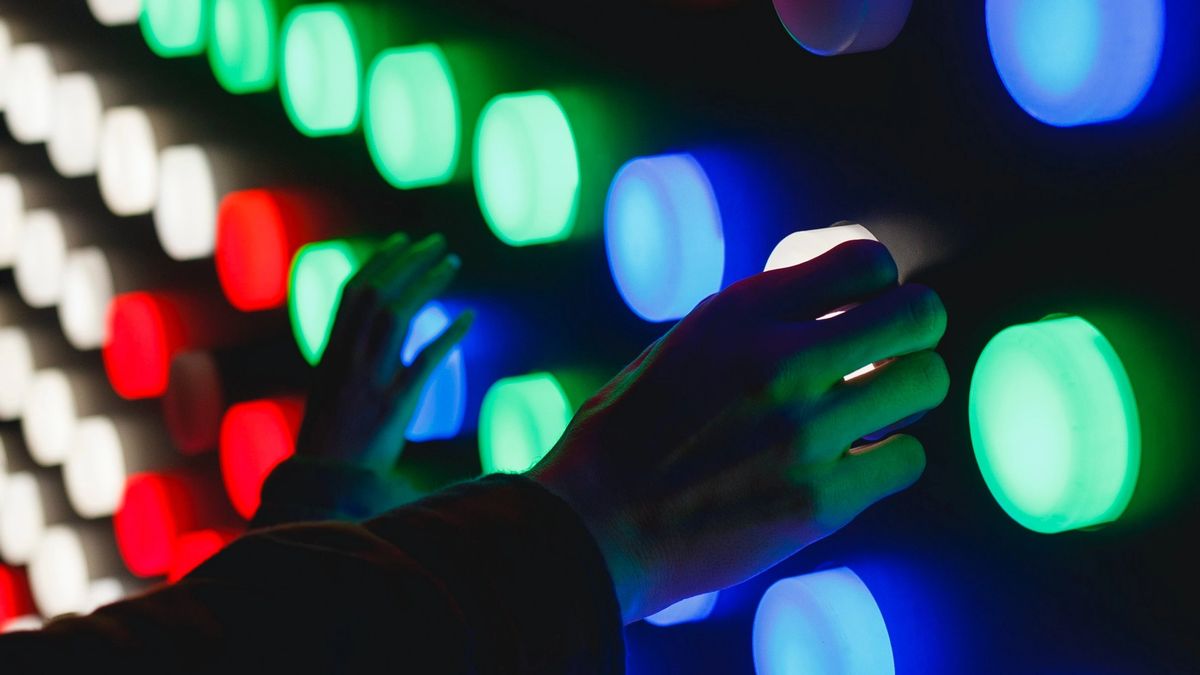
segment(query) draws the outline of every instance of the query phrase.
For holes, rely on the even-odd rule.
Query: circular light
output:
[[[54,103],[47,143],[47,150],[51,163],[60,174],[66,177],[76,177],[94,174],[97,170],[101,123],[103,116],[103,105],[96,79],[88,73],[71,73],[59,76],[54,93]]]
[[[108,340],[103,347],[102,353],[106,371],[115,391],[125,399],[139,399],[161,396],[167,388],[170,362],[173,356],[186,348],[183,324],[179,309],[166,297],[152,293],[136,292],[117,296],[110,305],[108,313]]]
[[[861,240],[879,241],[876,237],[862,225],[848,224],[792,233],[779,242],[770,255],[765,267],[765,272],[804,264],[824,255],[843,243]]]
[[[143,473],[132,476],[128,479],[120,506],[114,515],[113,522],[118,549],[129,571],[141,578],[165,575],[169,569],[175,545],[180,536],[201,526],[203,504],[197,501],[204,498],[201,488],[191,483],[189,476],[166,473]]]
[[[225,415],[220,432],[220,463],[226,491],[236,511],[245,519],[252,519],[260,504],[262,487],[272,470],[295,452],[295,445],[303,415],[303,400],[294,398],[279,398],[246,402],[232,406]]]
[[[29,385],[33,378],[36,366],[34,353],[29,334],[23,329],[12,327],[0,327],[0,381],[5,384],[0,387],[0,421],[10,421],[18,418],[22,413]]]
[[[74,511],[84,518],[96,518],[109,516],[115,513],[120,504],[129,472],[126,462],[125,447],[112,419],[102,416],[80,419],[73,432],[71,443],[63,468],[64,479],[67,497]]]
[[[13,45],[13,37],[12,32],[7,22],[0,18],[0,109],[4,108],[7,100],[8,78],[8,67],[11,57],[11,52]],[[2,622],[0,622],[0,629],[2,629]]]
[[[27,392],[22,421],[22,430],[29,453],[36,462],[43,466],[58,466],[65,459],[76,419],[77,410],[76,391],[66,372],[57,368],[48,368],[35,374]]]
[[[171,362],[168,387],[163,399],[163,415],[168,430],[177,448],[184,454],[193,455],[217,448],[221,421],[225,406],[221,376],[215,359],[208,352],[189,352],[177,355]]]
[[[320,232],[326,227],[318,206],[301,195],[280,190],[247,190],[229,194],[221,201],[217,221],[216,267],[221,286],[232,305],[243,311],[258,311],[282,306],[287,298],[289,268],[294,255],[305,244],[319,237]]]
[[[36,475],[28,472],[16,472],[6,478],[3,500],[0,504],[0,554],[9,564],[22,565],[28,562],[41,538],[52,515],[47,513],[47,484]]]
[[[63,222],[53,211],[41,209],[27,213],[22,228],[14,269],[17,290],[23,299],[32,307],[43,308],[56,305],[61,295],[63,273],[67,255],[67,246]]]
[[[653,625],[663,627],[704,620],[710,616],[718,600],[719,592],[711,592],[692,597],[678,602],[659,612],[646,618],[645,621]]]
[[[13,138],[21,143],[30,144],[46,141],[51,131],[52,112],[54,107],[54,92],[57,75],[48,48],[37,44],[21,44],[12,49],[7,68],[7,92],[6,121]]]
[[[275,84],[278,16],[275,0],[215,0],[210,38],[209,56],[211,67],[219,83],[228,91],[235,94],[242,94],[266,91]]]
[[[485,219],[496,236],[509,245],[521,246],[559,241],[569,237],[576,219],[580,195],[580,166],[574,135],[564,109],[552,94],[543,91],[500,96],[488,103],[481,115],[476,135],[474,161],[476,193]]]
[[[408,48],[390,49],[380,54],[370,68],[368,76],[365,130],[369,151],[377,169],[392,186],[405,189],[445,184],[453,177],[459,161],[461,120],[457,90],[452,71],[441,48],[431,43]]]
[[[108,26],[129,25],[137,22],[142,10],[142,0],[87,0],[88,6],[92,14],[99,23]]]
[[[168,583],[174,583],[186,576],[202,564],[215,555],[236,538],[237,533],[223,530],[206,529],[187,533],[183,535],[177,540],[171,565],[168,574]]]
[[[88,350],[100,348],[106,339],[107,322],[106,317],[108,307],[114,295],[114,280],[108,258],[100,248],[88,247],[72,251],[68,254],[62,275],[61,295],[58,307],[59,320],[66,338],[75,349]]]
[[[484,473],[521,473],[531,468],[551,450],[565,430],[572,416],[572,408],[558,380],[550,373],[536,373],[528,375],[504,379],[495,383],[485,394],[480,412],[479,433],[481,461]]]
[[[334,3],[322,3],[297,7],[285,19],[281,33],[283,46],[280,89],[285,109],[294,126],[306,136],[316,137],[350,133],[358,126],[360,114],[360,90],[362,74],[358,40],[351,18],[342,5]]]
[[[154,53],[162,57],[178,57],[199,55],[205,48],[208,29],[206,12],[208,0],[143,0],[144,5],[140,16],[140,28],[147,44]]]
[[[14,264],[18,248],[20,229],[25,216],[25,202],[24,189],[17,176],[7,174],[0,174],[0,268],[8,267]]]
[[[326,347],[345,285],[376,249],[373,244],[362,240],[330,240],[307,245],[300,249],[293,261],[289,281],[289,314],[295,339],[304,358],[312,365],[319,363]]]
[[[61,525],[47,528],[30,561],[29,576],[32,592],[41,615],[50,618],[73,613],[83,613],[87,611],[90,580],[87,555],[84,550],[84,543],[73,528]]]
[[[903,28],[911,8],[912,0],[774,0],[774,6],[782,22],[795,41],[807,50],[821,56],[829,56],[878,50],[885,48],[893,42]]]
[[[87,605],[83,613],[89,614],[104,606],[118,602],[128,597],[137,590],[135,586],[122,579],[111,577],[105,577],[91,581],[88,587],[87,598]]]
[[[163,150],[158,161],[157,203],[154,207],[154,222],[158,240],[171,259],[183,261],[210,257],[215,249],[217,213],[219,199],[211,158],[201,145],[171,146]]]
[[[847,568],[838,568],[778,581],[765,592],[755,614],[752,639],[755,666],[757,675],[790,675],[794,673],[837,673],[841,675],[893,675],[895,668],[890,637],[883,617],[870,591],[857,575]]]
[[[1138,413],[1130,381],[1113,347],[1093,325],[1078,316],[1061,316],[1004,329],[989,342],[977,362],[970,388],[969,415],[973,447],[985,481],[1002,508],[1021,525],[1036,532],[1055,533],[1102,524],[1120,517],[1132,497],[1140,465],[1141,437]]]
[[[0,623],[0,633],[10,633],[24,631],[33,631],[40,630],[43,626],[43,621],[38,615],[27,615],[12,619],[5,623]]]
[[[666,321],[681,318],[706,297],[720,290],[725,260],[725,246],[721,213],[711,184],[703,168],[691,155],[671,155],[636,159],[619,169],[610,189],[605,214],[605,239],[610,269],[623,299],[634,312],[648,321]]]
[[[466,376],[462,348],[456,346],[435,370],[426,384],[416,410],[407,430],[406,437],[413,441],[421,441],[454,438],[461,430],[466,410]],[[402,362],[409,366],[415,361],[421,350],[439,337],[452,322],[444,306],[436,302],[429,302],[413,319],[409,328],[409,334],[402,348]]]
[[[1141,0],[1137,2],[1109,2],[1105,0],[988,0],[986,7],[987,34],[992,56],[1003,84],[1021,108],[1043,123],[1063,127],[1114,121],[1126,117],[1141,103],[1155,78],[1163,52],[1165,25],[1164,0]]]
[[[102,122],[98,159],[98,180],[103,201],[113,213],[120,216],[127,216],[147,214],[154,208],[158,192],[158,149],[154,128],[146,111],[136,107],[117,107],[106,112]]]
[[[0,564],[0,626],[13,619],[30,614],[34,611],[33,601],[30,591],[26,574],[21,568]]]

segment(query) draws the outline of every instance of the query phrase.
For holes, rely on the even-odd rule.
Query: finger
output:
[[[374,278],[381,269],[385,268],[408,247],[410,240],[409,236],[403,232],[396,232],[385,239],[366,262],[353,277],[354,280],[364,280]]]
[[[916,482],[924,471],[926,460],[922,445],[915,438],[905,435],[896,435],[876,444],[861,447],[837,461],[834,467],[815,487],[817,518],[831,530],[839,529],[875,502],[909,487]]]
[[[895,286],[898,278],[897,266],[887,249],[878,242],[863,240],[844,243],[812,261],[799,265],[754,275],[733,285],[726,292],[733,302],[752,314],[794,320],[814,319],[831,311],[866,299]]]
[[[446,359],[452,350],[463,340],[474,321],[475,313],[468,310],[457,317],[439,337],[422,349],[410,367],[398,374],[392,386],[393,392],[402,395],[406,392],[410,394],[414,411],[416,402],[434,372]]]
[[[948,392],[949,376],[943,359],[934,351],[925,351],[900,358],[864,377],[838,386],[826,394],[821,414],[811,419],[809,432],[822,441],[814,447],[834,449],[829,456],[808,458],[815,460],[827,459],[860,438],[940,405]]]
[[[440,233],[435,233],[418,242],[390,261],[388,265],[380,271],[373,281],[378,289],[381,302],[391,303],[400,298],[413,283],[445,258],[447,250],[447,242]]]
[[[789,332],[792,340],[808,342],[812,347],[804,356],[808,374],[821,382],[834,387],[846,375],[870,364],[935,347],[944,335],[947,321],[945,308],[937,294],[927,287],[911,284],[892,290],[834,317],[784,330],[785,341]]]
[[[385,327],[368,348],[370,356],[376,364],[373,374],[376,385],[382,387],[391,382],[401,365],[403,348],[411,331],[411,324],[419,311],[432,300],[445,292],[453,281],[461,264],[457,256],[450,254],[406,289],[403,296],[388,305]]]

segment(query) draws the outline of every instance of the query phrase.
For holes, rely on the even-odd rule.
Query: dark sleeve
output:
[[[294,456],[275,467],[263,485],[261,504],[251,524],[251,529],[295,523],[330,520],[360,521],[375,517],[420,498],[423,494],[413,488],[400,475],[383,474],[349,463],[328,459]]]
[[[580,519],[565,503],[528,478],[497,476],[461,484],[362,524],[325,523],[276,527],[244,536],[176,585],[104,608],[89,617],[58,620],[40,632],[0,636],[0,661],[8,672],[63,672],[83,665],[106,672],[259,672],[502,673],[623,673],[624,661],[620,613],[603,557]]]

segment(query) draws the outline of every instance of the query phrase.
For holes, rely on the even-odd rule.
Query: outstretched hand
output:
[[[683,598],[740,583],[845,525],[869,505],[912,484],[923,473],[923,446],[911,436],[893,435],[878,443],[858,444],[862,438],[940,404],[948,391],[948,375],[942,359],[933,351],[945,331],[946,313],[938,296],[924,286],[897,286],[897,267],[886,249],[875,242],[850,242],[805,265],[755,275],[711,297],[645,351],[584,405],[556,447],[529,475],[573,506],[596,538],[610,570],[626,622],[642,618]],[[843,382],[844,376],[866,365],[888,361],[869,375]],[[850,304],[855,307],[833,318],[816,320]]]
[[[297,455],[334,459],[381,472],[393,469],[403,449],[408,428],[430,376],[466,334],[473,318],[469,312],[458,317],[438,338],[424,348],[409,367],[402,363],[401,352],[413,319],[421,308],[448,288],[461,265],[458,256],[448,252],[445,237],[436,233],[414,244],[402,233],[388,238],[372,258],[346,284],[325,354],[317,369],[297,445]]]

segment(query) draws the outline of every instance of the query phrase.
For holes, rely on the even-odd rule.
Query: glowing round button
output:
[[[1002,508],[1021,525],[1038,532],[1054,533],[1101,524],[1118,518],[1131,500],[1139,469],[1141,449],[1140,424],[1131,383],[1113,347],[1093,325],[1077,316],[1059,316],[1004,329],[987,344],[976,365],[970,388],[969,416],[973,448],[985,481]]]
[[[1113,2],[1106,0],[988,0],[986,7],[987,34],[992,56],[1003,84],[1021,108],[1043,123],[1064,127],[1118,120],[1130,114],[1142,101],[1155,78],[1163,52],[1165,25],[1164,0],[1139,0],[1135,2]]]
[[[811,261],[831,251],[838,246],[851,241],[864,240],[878,241],[874,235],[861,225],[849,224],[792,233],[783,239],[771,253],[765,267],[765,272],[800,265]]]
[[[529,375],[504,379],[495,383],[485,395],[480,412],[479,437],[481,461],[484,473],[521,473],[531,468],[553,448],[565,430],[572,416],[572,408],[564,391],[556,378],[548,373],[535,373]]]
[[[774,6],[782,22],[795,41],[812,53],[822,56],[830,56],[883,49],[893,42],[903,28],[911,8],[912,0],[774,0]]]
[[[425,386],[415,413],[406,432],[408,440],[418,441],[453,438],[461,429],[465,415],[466,405],[466,376],[462,348],[457,346],[433,372]],[[442,335],[451,322],[449,314],[440,303],[431,302],[416,314],[411,323],[408,336],[402,348],[401,361],[406,365],[411,365],[423,349]]]
[[[209,59],[214,74],[221,86],[231,93],[240,94],[265,91],[274,85],[277,71],[278,10],[276,0],[214,0],[210,38]]]
[[[326,347],[345,285],[371,254],[375,247],[368,242],[360,240],[331,240],[306,245],[299,250],[293,260],[289,280],[288,307],[294,336],[303,356],[312,365],[319,363]]]
[[[725,260],[725,246],[721,213],[711,184],[702,166],[690,155],[682,154],[636,159],[619,169],[610,189],[605,214],[605,240],[610,268],[620,294],[633,311],[648,321],[666,321],[681,318],[706,297],[720,290]]]
[[[342,5],[335,3],[322,3],[298,7],[286,17],[282,31],[282,55],[280,89],[286,112],[297,129],[307,136],[316,137],[350,133],[358,126],[360,114],[360,90],[362,71],[358,41],[350,16]]]
[[[686,623],[701,621],[709,617],[716,605],[720,592],[710,592],[682,600],[650,616],[646,617],[645,621],[653,625],[664,627]]]
[[[191,56],[199,54],[205,49],[207,35],[206,16],[208,0],[144,0],[140,22],[142,33],[150,49],[156,54],[162,57],[174,57]]]
[[[566,113],[557,99],[548,91],[502,95],[492,100],[482,112],[476,133],[474,161],[476,194],[485,219],[498,238],[513,247],[561,241],[569,237],[574,227],[580,196],[580,165],[574,135]]]
[[[244,402],[232,406],[226,414],[221,427],[219,453],[222,477],[228,496],[236,511],[245,519],[252,518],[260,505],[262,488],[273,469],[295,453],[295,446],[303,416],[303,400],[296,398],[279,398]]]

